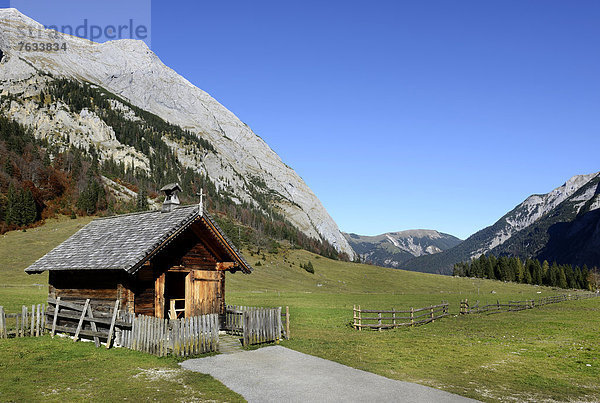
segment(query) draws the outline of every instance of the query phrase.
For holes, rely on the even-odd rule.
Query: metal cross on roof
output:
[[[199,196],[199,203],[198,208],[200,217],[201,216],[203,216],[203,189],[201,188],[199,193],[196,193],[197,196]]]

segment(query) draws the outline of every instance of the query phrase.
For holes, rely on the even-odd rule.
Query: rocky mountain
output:
[[[354,252],[319,200],[298,174],[283,162],[273,150],[243,122],[209,95],[166,66],[142,41],[118,40],[100,44],[49,30],[14,9],[0,9],[0,112],[32,130],[35,136],[61,149],[74,145],[80,149],[93,150],[101,161],[114,160],[150,177],[160,178],[161,172],[156,172],[156,162],[171,154],[181,167],[208,176],[219,192],[234,203],[253,206],[268,215],[274,212],[280,214],[294,226],[309,237],[327,242],[339,252],[354,257]],[[145,132],[149,139],[132,134],[137,131]]]
[[[459,238],[433,230],[427,230],[420,229],[416,230],[411,230],[387,233],[375,236],[363,236],[352,233],[343,233],[346,238],[354,250],[360,257],[362,261],[369,262],[376,265],[387,267],[397,268],[407,261],[415,257],[436,254],[453,247],[457,245],[462,241]]]
[[[450,273],[455,263],[468,260],[488,253],[500,256],[518,256],[522,258],[538,258],[565,264],[600,266],[600,172],[591,174],[574,176],[561,186],[546,194],[532,195],[492,225],[476,233],[457,246],[437,255],[418,257],[407,262],[401,267],[412,270],[430,272]]]

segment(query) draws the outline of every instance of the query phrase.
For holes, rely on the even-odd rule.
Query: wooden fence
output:
[[[360,305],[355,305],[353,311],[353,328],[360,330],[364,328],[375,330],[389,329],[404,326],[413,326],[432,322],[448,315],[448,303],[441,303],[443,304],[407,310],[370,310],[361,309]],[[367,317],[362,315],[367,313]]]
[[[130,328],[132,324],[124,318],[122,314],[119,316],[119,302],[117,299],[111,313],[93,312],[89,299],[82,305],[66,301],[61,301],[59,296],[58,299],[48,298],[49,307],[47,312],[48,318],[47,327],[53,338],[56,332],[73,335],[75,342],[83,336],[92,338],[97,348],[101,346],[101,340],[105,341],[106,348],[110,348],[115,336],[115,332]]]
[[[237,335],[242,337],[244,345],[257,344],[267,342],[277,341],[284,337],[288,340],[290,336],[289,315],[289,306],[285,307],[284,313],[282,307],[274,308],[265,308],[227,305],[224,326],[227,333]]]
[[[82,337],[92,338],[98,348],[104,340],[108,349],[113,341],[119,346],[160,356],[165,356],[169,354],[183,357],[218,350],[218,339],[219,323],[217,314],[200,316],[186,319],[170,320],[141,315],[136,316],[132,313],[119,311],[119,300],[115,301],[114,309],[109,313],[93,312],[89,299],[82,305],[56,299],[49,298],[50,309],[48,310],[49,328],[53,337],[56,332],[66,333],[72,335],[75,341]]]
[[[27,306],[22,306],[22,309],[20,313],[6,313],[3,307],[0,305],[0,338],[19,337],[37,337],[43,335],[46,321],[45,310],[45,306],[39,304],[37,305],[32,305],[30,311]]]
[[[534,307],[534,300],[516,301],[510,301],[507,303],[501,303],[498,301],[494,304],[487,304],[480,307],[478,300],[474,306],[470,306],[467,299],[463,301],[461,301],[460,308],[460,314],[478,313],[490,313],[490,314],[502,312],[514,311],[518,311],[526,309],[530,309]]]
[[[219,322],[218,313],[193,317],[171,320],[141,315],[136,316],[132,321],[132,329],[121,332],[117,343],[124,347],[160,356],[172,355],[184,357],[218,350],[219,336]]]
[[[281,307],[277,308],[265,308],[245,311],[243,314],[243,346],[254,344],[258,344],[267,342],[280,341],[283,330],[281,315]]]
[[[518,311],[560,302],[574,300],[578,300],[598,297],[599,293],[587,293],[583,294],[565,294],[540,298],[536,300],[510,301],[507,303],[501,303],[498,301],[494,304],[489,304],[480,306],[478,300],[474,305],[470,305],[467,299],[461,301],[460,306],[460,314],[496,313],[503,312]]]

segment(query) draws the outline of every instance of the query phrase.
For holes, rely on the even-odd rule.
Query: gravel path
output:
[[[377,401],[430,402],[471,402],[475,401],[457,395],[416,384],[393,380],[323,359],[305,354],[279,346],[271,346],[256,350],[189,360],[180,364],[183,368],[193,371],[210,374],[250,402],[372,402]]]

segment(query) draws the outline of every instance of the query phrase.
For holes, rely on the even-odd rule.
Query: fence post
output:
[[[32,305],[31,316],[31,317],[30,336],[33,337],[35,336],[35,305]]]
[[[91,306],[88,305],[87,312],[88,315],[90,319],[93,319],[94,318]],[[96,347],[99,347],[100,345],[100,341],[97,335],[94,335],[94,342]],[[95,322],[93,321],[90,322],[90,323],[92,331],[97,332],[97,327]]]
[[[356,305],[353,305],[353,326],[356,331],[357,328],[357,314]]]
[[[289,306],[286,306],[286,339],[289,340],[290,338],[290,319],[289,310]]]
[[[393,328],[397,327],[396,326],[396,314],[395,309],[394,307],[392,315],[393,321]]]
[[[431,321],[433,324],[434,320],[434,308],[432,307],[430,309],[430,313]]]
[[[73,340],[76,341],[78,340],[80,332],[82,328],[84,320],[85,317],[87,312],[87,308],[88,308],[90,303],[90,299],[86,299],[86,301],[83,308],[76,332]]]
[[[380,311],[378,314],[378,330],[381,331],[382,329],[382,314]]]
[[[41,313],[41,305],[39,304],[37,305],[36,320],[36,337],[39,337],[40,335],[40,331]]]
[[[51,337],[54,338],[55,333],[56,329],[57,321],[59,310],[60,303],[61,297],[57,297],[56,301],[53,320],[51,333]]]
[[[359,327],[359,331],[362,331],[362,314],[361,307],[362,306],[358,305],[358,313]]]
[[[26,335],[26,329],[28,321],[27,318],[27,307],[22,305],[21,329],[21,332],[20,337],[25,337]]]
[[[47,316],[46,318],[47,312],[47,306],[46,304],[42,304],[41,321],[41,335],[42,335],[46,332]]]
[[[242,315],[242,319],[243,323],[242,328],[243,326],[243,346],[247,346],[249,341],[249,328],[248,330],[249,322],[249,313],[250,312],[244,311]]]
[[[415,308],[411,307],[410,318],[411,323],[410,325],[411,327],[414,326],[414,309]]]
[[[4,309],[1,305],[0,307],[0,338],[5,338],[7,337],[6,332],[6,323]]]
[[[119,301],[118,298],[115,302],[111,323],[109,330],[109,331],[106,344],[106,348],[109,349],[110,347],[114,331],[115,324],[119,306]]]

